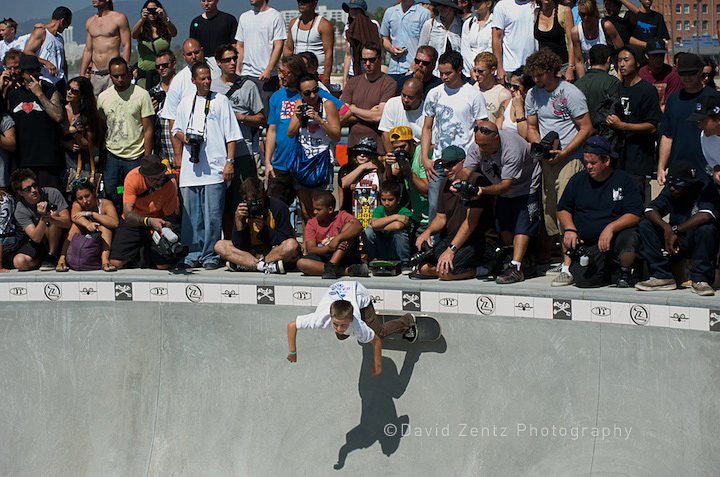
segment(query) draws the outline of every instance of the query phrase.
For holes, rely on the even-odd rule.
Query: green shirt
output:
[[[153,42],[145,41],[138,41],[138,68],[144,71],[150,71],[155,69],[155,62],[156,54],[162,51],[170,48],[170,42],[162,38],[156,38]]]
[[[618,84],[619,80],[616,77],[609,74],[603,70],[598,68],[590,68],[583,77],[579,79],[575,82],[575,86],[586,96],[588,109],[590,111],[596,110],[600,104],[605,98],[610,88]]]
[[[404,175],[404,184],[408,193],[412,210],[411,220],[424,225],[428,224],[428,199],[420,194],[413,184],[410,178]],[[412,161],[411,168],[412,172],[418,177],[422,179],[426,178],[426,172],[422,164],[420,157],[420,146],[417,144]],[[429,150],[429,159],[432,160],[433,151]],[[394,168],[399,167],[395,164]]]
[[[373,210],[372,218],[382,218],[387,217],[387,214],[384,205],[379,205]],[[396,213],[397,214],[408,217],[408,218],[412,217],[412,213],[409,209],[405,207],[401,207]],[[408,221],[407,227],[408,231],[410,230],[411,222],[412,221]]]

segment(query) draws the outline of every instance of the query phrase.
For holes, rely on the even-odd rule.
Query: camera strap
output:
[[[204,137],[205,135],[208,116],[210,108],[211,99],[212,91],[210,91],[206,98],[204,112],[204,119],[203,128],[200,134]],[[190,116],[188,122],[188,126],[192,128],[195,108],[196,102],[198,96],[195,95],[192,106]]]

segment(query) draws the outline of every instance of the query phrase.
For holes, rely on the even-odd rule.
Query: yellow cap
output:
[[[407,126],[398,126],[391,129],[389,133],[391,140],[396,141],[402,141],[413,140],[413,137],[411,128]]]

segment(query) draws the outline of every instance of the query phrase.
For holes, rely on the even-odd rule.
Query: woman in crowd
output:
[[[537,0],[538,7],[535,14],[534,37],[537,41],[539,48],[549,48],[559,56],[564,64],[561,73],[567,81],[572,81],[576,78],[574,74],[575,64],[569,60],[574,58],[571,33],[574,26],[571,8],[559,4],[556,0]]]
[[[61,272],[68,271],[68,266],[74,270],[83,271],[102,269],[107,272],[116,271],[116,267],[110,263],[110,249],[113,231],[117,228],[119,221],[115,207],[110,200],[98,199],[95,190],[95,186],[85,178],[74,181],[72,191],[73,203],[71,209],[71,218],[73,223],[63,244],[62,251],[55,270]]]
[[[437,8],[438,14],[432,18],[426,21],[421,30],[419,41],[419,46],[426,45],[432,46],[438,51],[438,57],[448,50],[461,51],[461,44],[462,22],[460,18],[460,10],[458,6],[457,0],[433,0],[433,5]],[[434,71],[435,76],[439,76],[437,64]]]
[[[474,60],[478,54],[485,52],[492,52],[492,16],[493,0],[473,0],[474,10],[475,14],[463,23],[461,39],[461,53],[463,57],[463,73],[469,77],[474,64]]]
[[[572,46],[574,57],[576,74],[578,78],[585,75],[587,56],[591,47],[597,44],[604,44],[619,50],[624,44],[613,24],[608,20],[601,20],[597,5],[594,0],[580,0],[578,3],[578,10],[581,21],[572,28]]]
[[[702,80],[704,86],[707,86],[711,88],[716,90],[718,89],[714,79],[717,73],[716,70],[716,66],[713,60],[706,56],[702,57],[704,65]]]
[[[295,101],[295,114],[292,118],[288,128],[288,138],[297,138],[296,156],[292,160],[299,161],[307,167],[314,167],[320,170],[327,170],[327,175],[324,181],[313,184],[306,184],[298,177],[294,177],[296,184],[299,202],[301,206],[303,225],[313,216],[312,195],[313,190],[333,190],[333,167],[335,152],[335,144],[341,139],[341,127],[337,108],[332,101],[324,100],[319,96],[320,89],[317,77],[309,73],[303,73],[297,79],[297,90],[303,97]]]
[[[155,66],[155,58],[157,53],[170,48],[171,41],[177,34],[177,29],[168,17],[162,5],[159,0],[147,0],[143,5],[140,19],[133,27],[131,31],[131,37],[138,41],[138,54],[137,85],[148,90],[160,82],[160,78]],[[215,52],[205,52],[210,56]]]
[[[68,179],[66,184],[81,176],[88,177],[94,182],[95,178],[91,175],[98,163],[99,149],[103,142],[104,132],[104,125],[99,116],[95,97],[93,93],[93,86],[88,78],[81,76],[71,79],[66,90],[65,109],[68,118],[67,129],[61,142],[64,149]]]
[[[340,168],[338,175],[338,179],[340,186],[338,191],[341,207],[341,209],[349,213],[353,214],[353,198],[352,185],[357,183],[363,179],[367,179],[377,186],[377,190],[379,190],[380,180],[384,173],[384,165],[379,160],[376,141],[368,137],[363,137],[354,145],[348,148],[348,163]]]
[[[525,113],[525,98],[528,92],[535,84],[530,75],[525,74],[522,67],[511,73],[512,75],[509,85],[512,95],[512,99],[509,105],[505,109],[504,115],[498,125],[500,129],[514,131],[527,140],[527,123]]]

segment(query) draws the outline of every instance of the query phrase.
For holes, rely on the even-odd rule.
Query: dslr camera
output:
[[[159,253],[165,258],[172,261],[176,260],[188,253],[188,246],[181,244],[177,235],[170,227],[162,227],[161,232],[153,231],[152,238],[156,246]]]
[[[557,150],[559,147],[559,137],[558,133],[554,131],[549,131],[543,139],[538,143],[532,143],[531,145],[530,154],[533,159],[537,161],[544,159],[549,159],[552,157],[551,150]]]
[[[433,249],[427,242],[423,242],[421,249],[410,258],[410,263],[413,267],[417,267],[420,263],[427,262],[433,255]]]
[[[409,156],[406,150],[402,149],[399,149],[392,152],[396,160],[398,165],[400,168],[404,167],[405,163],[409,158]]]
[[[156,101],[158,104],[163,103],[163,102],[166,98],[166,92],[162,90],[158,90],[160,91],[149,91],[149,94],[152,100]]]
[[[198,163],[202,145],[204,141],[203,135],[194,133],[186,133],[186,140],[190,147],[190,155],[189,162],[196,164]]]
[[[590,253],[587,247],[583,243],[578,242],[575,249],[568,249],[565,254],[570,257],[574,261],[579,262],[580,266],[584,267],[588,266],[589,262],[589,257]]]
[[[262,199],[250,199],[245,201],[248,209],[248,216],[251,218],[264,218],[264,214],[263,201]]]
[[[306,127],[309,120],[309,116],[307,112],[308,110],[308,104],[304,103],[303,103],[298,106],[298,110],[300,114],[300,119],[302,127]]]
[[[47,211],[48,213],[50,212],[57,211],[58,209],[56,204],[48,203],[47,207]]]
[[[460,181],[462,182],[455,183],[454,186],[457,191],[460,195],[460,203],[465,206],[467,206],[472,198],[478,193],[479,189],[477,186],[467,181]]]

